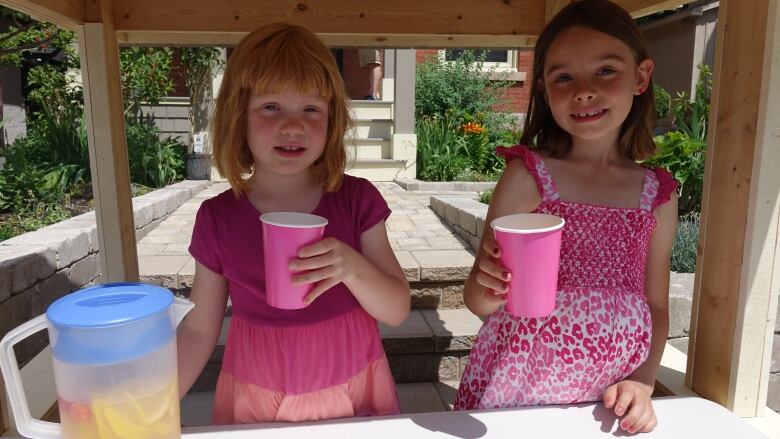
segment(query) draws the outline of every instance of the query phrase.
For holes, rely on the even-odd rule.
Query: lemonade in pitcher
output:
[[[180,437],[179,403],[176,377],[172,377],[170,383],[151,393],[139,396],[126,389],[115,391],[111,394],[95,396],[88,404],[60,399],[59,406],[64,438],[95,439],[167,439]]]

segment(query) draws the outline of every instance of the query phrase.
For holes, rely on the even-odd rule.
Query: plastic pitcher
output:
[[[97,286],[81,290],[60,298],[49,306],[45,315],[41,315],[10,331],[0,343],[0,364],[17,430],[24,436],[38,439],[107,439],[152,438],[157,439],[180,438],[180,427],[176,339],[176,328],[193,304],[185,299],[176,297],[165,288],[137,283],[117,283]],[[48,327],[61,424],[32,419],[23,388],[13,347],[17,342]]]
[[[501,249],[500,263],[511,273],[505,310],[514,315],[522,317],[542,317],[551,314],[555,307],[560,256],[560,246],[564,219],[553,215],[528,213],[511,215],[494,219],[491,223],[497,243]]]
[[[309,305],[303,300],[313,288],[314,284],[292,285],[292,277],[295,273],[288,268],[290,260],[297,258],[298,249],[313,244],[322,239],[328,220],[320,216],[302,213],[286,212],[276,212],[261,215],[263,242],[266,296],[267,303],[271,306],[282,309],[300,309]]]

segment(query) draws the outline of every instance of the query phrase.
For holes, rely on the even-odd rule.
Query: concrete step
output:
[[[384,181],[389,182],[403,175],[407,167],[406,160],[386,159],[361,159],[359,158],[348,163],[346,173],[353,176],[365,178],[375,182]]]
[[[350,112],[353,119],[392,119],[393,115],[393,101],[381,101],[353,100],[349,102]]]
[[[380,332],[394,378],[397,383],[432,382],[441,381],[458,381],[465,366],[469,352],[482,321],[465,308],[445,310],[413,310],[407,320],[399,327],[390,327],[380,324]],[[224,352],[224,346],[231,317],[226,316],[217,346],[203,371],[193,387],[192,392],[214,391]]]
[[[392,138],[394,120],[390,118],[360,118],[354,120],[355,126],[347,132],[346,137],[349,138]]]
[[[386,138],[359,138],[357,139],[347,139],[346,143],[348,154],[348,160],[381,159],[390,159],[392,154],[390,139]]]
[[[421,413],[451,410],[457,390],[458,382],[448,381],[444,382],[410,383],[397,384],[397,388],[401,410],[403,414]],[[188,427],[210,425],[213,403],[213,391],[191,392],[181,400],[181,424]]]

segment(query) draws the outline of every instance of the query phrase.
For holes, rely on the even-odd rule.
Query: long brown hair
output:
[[[254,171],[254,161],[246,139],[246,113],[249,99],[252,93],[280,92],[286,90],[296,90],[302,93],[321,96],[329,103],[327,136],[324,152],[311,166],[312,175],[325,191],[335,191],[340,187],[346,164],[346,154],[344,142],[345,132],[352,123],[347,105],[345,89],[335,61],[330,51],[313,32],[303,27],[284,23],[273,23],[255,30],[242,39],[229,58],[217,99],[212,122],[213,155],[217,169],[229,182],[237,196],[249,189],[244,175]]]
[[[520,143],[538,150],[544,151],[555,157],[565,156],[572,148],[571,136],[556,123],[544,94],[544,89],[540,84],[544,76],[544,66],[549,48],[561,32],[572,27],[585,27],[601,32],[617,39],[627,45],[633,54],[635,63],[638,64],[649,57],[640,31],[629,14],[619,6],[607,0],[580,0],[572,3],[563,8],[545,27],[539,37],[535,47],[532,78],[527,115]],[[656,148],[652,138],[655,121],[655,111],[652,78],[643,94],[634,96],[631,110],[622,125],[619,138],[619,149],[622,155],[633,160],[641,160],[653,154]]]

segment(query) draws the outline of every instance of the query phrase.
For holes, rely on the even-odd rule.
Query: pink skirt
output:
[[[296,422],[345,417],[399,414],[399,407],[395,385],[381,343],[376,321],[359,307],[342,315],[309,325],[280,327],[258,325],[234,315],[231,320],[223,363],[214,398],[213,423],[221,425],[281,421]]]

